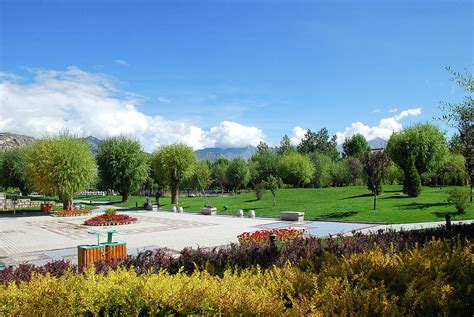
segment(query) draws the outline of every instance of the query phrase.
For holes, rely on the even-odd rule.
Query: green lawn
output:
[[[254,192],[228,197],[214,197],[208,198],[208,202],[218,208],[218,212],[222,214],[233,214],[239,209],[254,209],[257,216],[279,217],[279,211],[304,211],[306,220],[344,220],[367,222],[405,223],[435,221],[443,221],[445,213],[450,212],[453,216],[453,220],[474,219],[474,207],[472,202],[464,215],[457,215],[454,207],[446,202],[448,187],[440,188],[423,187],[422,194],[416,198],[406,197],[401,191],[401,186],[393,185],[384,187],[384,192],[377,200],[377,210],[373,211],[373,197],[367,190],[365,186],[355,186],[336,188],[314,189],[281,189],[278,193],[276,206],[272,208],[272,197],[268,190],[260,201],[256,200]],[[181,196],[180,205],[187,211],[198,211],[205,203],[205,197],[190,198]],[[114,196],[112,204],[118,206],[135,207],[135,201],[141,207],[145,201],[144,197],[131,196],[128,203],[119,203],[120,197]],[[159,200],[164,209],[171,208],[170,199],[166,197]],[[92,200],[108,201],[109,197],[101,197]],[[229,211],[223,211],[223,206],[229,206]]]

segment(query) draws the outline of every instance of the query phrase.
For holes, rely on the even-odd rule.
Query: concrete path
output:
[[[266,229],[291,227],[305,229],[307,233],[317,236],[326,236],[330,234],[349,234],[353,231],[367,231],[383,229],[417,228],[429,226],[437,226],[442,223],[432,223],[397,225],[388,226],[384,225],[336,222],[318,222],[312,221],[298,222],[283,222],[273,218],[257,218],[253,219],[228,216],[206,216],[195,213],[174,213],[163,211],[151,211],[122,209],[122,213],[138,218],[138,222],[133,224],[109,227],[92,227],[83,225],[84,221],[91,216],[75,217],[54,217],[47,215],[36,215],[21,217],[0,217],[0,261],[7,265],[16,265],[20,263],[27,262],[39,265],[52,260],[65,259],[77,263],[77,245],[96,244],[96,237],[87,233],[89,231],[101,231],[101,241],[105,241],[107,230],[114,228],[119,231],[114,240],[121,240],[127,242],[129,253],[135,254],[146,249],[163,248],[168,248],[171,253],[177,253],[185,247],[215,247],[238,241],[237,237],[240,233]],[[94,211],[95,215],[103,212],[102,208]]]

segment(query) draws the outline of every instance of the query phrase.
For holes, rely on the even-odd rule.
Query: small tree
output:
[[[461,189],[457,188],[453,189],[448,192],[449,196],[447,200],[450,203],[454,205],[456,209],[459,214],[464,214],[467,207],[470,194],[468,191]]]
[[[280,146],[278,148],[278,154],[282,155],[287,153],[296,151],[296,149],[292,144],[290,138],[286,135],[285,134],[280,142]]]
[[[408,196],[413,197],[418,197],[421,192],[421,178],[415,166],[414,161],[412,161],[412,162],[409,166],[405,172],[404,183],[404,191]]]
[[[208,163],[205,161],[200,161],[195,165],[194,169],[193,182],[197,189],[198,189],[204,194],[206,201],[206,205],[207,203],[207,197],[205,191],[212,183],[212,178],[210,169]]]
[[[211,174],[212,178],[217,186],[219,186],[223,194],[225,188],[228,184],[227,173],[227,169],[229,165],[229,161],[225,158],[218,158],[211,166]]]
[[[372,192],[374,196],[374,210],[376,210],[376,203],[377,195],[382,192],[382,183],[389,160],[384,151],[376,151],[378,152],[368,153],[364,156],[364,167],[366,172],[368,176],[368,187]]]
[[[29,148],[25,147],[21,148],[17,148],[6,151],[3,156],[3,162],[1,166],[2,172],[1,171],[2,179],[1,177],[2,185],[6,188],[11,187],[15,188],[16,186],[23,194],[27,194],[30,192],[31,186],[29,185],[26,168],[27,170],[28,156]]]
[[[139,142],[122,136],[107,139],[98,146],[97,155],[97,161],[100,179],[103,187],[109,189],[117,190],[122,196],[122,202],[127,202],[130,193],[137,191],[146,180],[149,173],[149,160],[147,156],[144,152]]]
[[[273,197],[273,206],[277,205],[276,204],[276,197],[279,189],[282,185],[282,180],[278,177],[276,177],[272,175],[270,175],[267,179],[267,186],[271,193]]]
[[[234,191],[244,186],[248,183],[250,179],[250,175],[249,168],[246,162],[242,158],[238,157],[231,161],[227,169],[227,178],[231,187]]]
[[[261,200],[265,192],[266,187],[267,185],[265,181],[261,181],[256,184],[255,184],[254,188],[257,200]]]
[[[295,152],[291,153],[291,152],[281,157],[279,166],[278,173],[283,180],[286,184],[290,184],[294,186],[303,186],[310,183],[312,179],[315,169],[313,165],[307,156]]]
[[[171,204],[178,204],[179,198],[179,186],[183,180],[192,176],[193,174],[193,168],[195,164],[195,155],[192,148],[183,144],[175,144],[173,145],[164,146],[153,154],[153,160],[152,164],[155,172],[154,174],[158,183],[168,184],[171,189]]]
[[[361,158],[367,153],[370,151],[370,147],[365,137],[361,134],[356,134],[351,137],[345,139],[343,143],[343,154],[345,157],[349,157],[349,156]]]
[[[67,133],[39,140],[32,144],[27,166],[27,174],[31,182],[33,189],[48,195],[57,195],[63,202],[63,208],[68,210],[72,208],[72,200],[74,194],[87,189],[89,185],[93,182],[96,175],[96,168],[95,159],[88,144],[84,141]]]

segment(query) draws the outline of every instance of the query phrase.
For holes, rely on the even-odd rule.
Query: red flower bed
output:
[[[63,217],[78,216],[82,216],[86,215],[91,214],[92,210],[93,209],[79,209],[77,210],[62,210],[55,212],[51,213],[53,214],[53,216]]]
[[[137,221],[137,218],[134,218],[124,214],[107,215],[103,214],[103,215],[96,216],[85,221],[84,223],[85,225],[94,226],[101,226],[120,225],[129,224]]]
[[[245,232],[238,236],[240,244],[253,243],[263,244],[269,242],[269,235],[274,233],[276,236],[276,240],[282,242],[294,239],[303,236],[304,230],[300,229],[286,228],[281,229],[263,230],[252,232]]]

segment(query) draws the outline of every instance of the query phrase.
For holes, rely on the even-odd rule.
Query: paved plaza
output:
[[[164,211],[149,211],[137,210],[120,212],[138,218],[138,222],[133,224],[109,227],[92,227],[83,225],[84,221],[91,216],[75,217],[54,217],[49,215],[7,216],[0,217],[0,261],[7,265],[17,265],[24,262],[40,265],[52,260],[65,259],[77,263],[77,245],[96,244],[96,236],[87,233],[90,231],[101,231],[101,241],[105,241],[107,230],[116,228],[119,232],[114,240],[127,241],[129,253],[135,254],[143,250],[159,248],[167,248],[172,253],[178,254],[180,250],[186,247],[215,247],[238,241],[237,236],[244,232],[266,229],[291,227],[305,229],[306,233],[316,236],[324,236],[338,234],[350,234],[353,230],[365,232],[388,228],[399,229],[406,229],[437,226],[441,223],[433,223],[398,225],[389,226],[385,225],[339,222],[320,222],[316,221],[290,222],[279,221],[274,218],[240,218],[229,216],[206,216],[195,213],[175,213]],[[94,210],[94,214],[101,214],[104,209]]]

